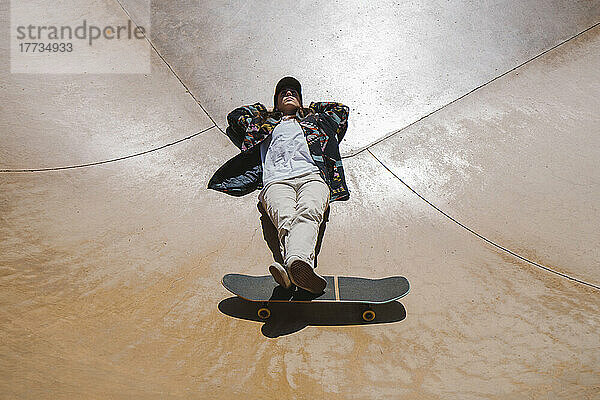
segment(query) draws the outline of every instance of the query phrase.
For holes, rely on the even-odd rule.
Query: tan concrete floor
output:
[[[319,7],[294,3],[290,13],[268,12],[269,4],[162,2],[152,2],[152,75],[22,75],[1,68],[0,156],[0,399],[202,398],[299,399],[600,399],[600,208],[600,116],[600,73],[600,1],[575,1],[566,5],[505,2],[483,7],[416,2],[375,6],[327,3]],[[376,277],[402,274],[411,281],[411,294],[380,312],[385,323],[361,324],[348,307],[281,307],[266,324],[255,319],[253,306],[232,297],[219,283],[228,271],[262,275],[273,258],[263,237],[254,193],[238,199],[205,189],[212,172],[238,151],[223,134],[226,112],[241,104],[260,101],[271,107],[273,85],[288,72],[305,81],[304,102],[332,99],[351,104],[350,127],[343,148],[351,200],[333,204],[319,258],[321,273]],[[91,2],[87,13],[125,13],[143,20],[144,0]]]

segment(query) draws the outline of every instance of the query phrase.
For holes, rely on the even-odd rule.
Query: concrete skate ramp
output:
[[[600,2],[581,0],[570,2],[521,2],[510,0],[480,3],[420,0],[415,2],[382,1],[372,2],[355,0],[342,2],[280,2],[212,1],[199,7],[196,1],[172,2],[152,2],[152,42],[212,116],[224,116],[232,105],[260,101],[272,107],[274,86],[282,76],[290,74],[301,81],[305,90],[304,103],[317,99],[342,101],[350,107],[353,118],[349,122],[350,131],[361,133],[347,138],[342,151],[348,155],[425,116],[597,23],[600,17]],[[121,0],[135,17],[146,0]],[[225,120],[216,118],[217,124],[223,129]]]
[[[462,10],[457,5],[391,4],[343,6],[337,3],[314,6],[290,5],[289,13],[269,13],[266,5],[231,6],[214,3],[200,7],[197,2],[152,2],[152,75],[17,75],[2,69],[0,124],[0,393],[10,399],[151,398],[503,399],[508,398],[594,399],[600,387],[600,305],[598,180],[600,57],[599,1],[531,6],[508,2],[488,7],[464,7],[473,17],[450,18]],[[258,101],[270,105],[274,83],[287,73],[302,78],[305,100],[339,100],[352,106],[344,164],[351,193],[350,201],[333,204],[318,259],[322,273],[375,277],[403,274],[411,281],[411,294],[381,311],[383,324],[352,321],[349,307],[278,308],[266,324],[257,320],[252,305],[234,298],[218,283],[227,271],[262,275],[273,258],[264,237],[255,193],[238,199],[204,189],[213,171],[238,151],[221,132],[227,111],[241,104]],[[89,14],[128,13],[134,19],[144,13],[143,2],[109,1],[90,5]],[[407,45],[415,48],[418,60],[397,62]],[[394,130],[399,132],[361,151]]]

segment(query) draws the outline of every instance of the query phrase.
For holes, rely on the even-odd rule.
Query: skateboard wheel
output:
[[[270,310],[269,309],[265,307],[262,307],[258,309],[257,314],[260,319],[265,320],[269,318],[271,314]]]
[[[374,311],[372,310],[367,310],[363,312],[362,316],[363,320],[369,322],[374,320],[376,315]]]

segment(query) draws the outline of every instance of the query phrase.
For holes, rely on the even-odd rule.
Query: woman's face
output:
[[[279,92],[277,102],[278,109],[285,114],[292,114],[300,107],[299,94],[293,89],[289,88],[285,88]]]

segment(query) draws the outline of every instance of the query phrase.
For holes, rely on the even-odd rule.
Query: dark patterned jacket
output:
[[[217,170],[209,181],[208,188],[236,196],[241,196],[263,187],[262,176],[262,165],[259,144],[270,135],[275,127],[281,120],[282,112],[269,112],[261,102],[237,108],[227,115],[228,126],[226,134],[241,151]],[[296,115],[304,133],[310,153],[322,176],[330,189],[331,201],[349,199],[349,193],[345,180],[339,148],[339,144],[346,133],[349,108],[343,104],[332,102],[312,102],[308,108],[298,109]]]

